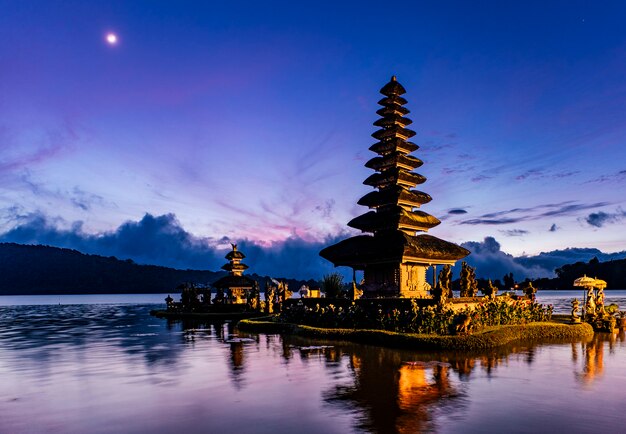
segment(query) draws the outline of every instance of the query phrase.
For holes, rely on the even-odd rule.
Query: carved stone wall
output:
[[[407,264],[386,264],[367,267],[364,272],[364,281],[363,289],[365,297],[390,296],[396,296],[408,298],[422,298],[431,296],[428,292],[430,286],[426,280],[426,275],[427,267],[423,265]]]
[[[426,280],[426,275],[427,267],[423,265],[407,264],[400,264],[400,297],[422,298],[430,295],[427,292],[430,287]]]

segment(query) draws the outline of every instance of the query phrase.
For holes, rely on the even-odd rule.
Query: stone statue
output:
[[[578,323],[581,321],[579,315],[578,316],[580,302],[576,298],[572,300],[571,304],[572,308],[571,315],[571,322],[574,323]]]
[[[360,298],[363,294],[362,290],[358,288],[356,282],[352,281],[352,286],[349,291],[349,297],[351,300],[355,300]]]
[[[446,298],[452,298],[453,296],[451,285],[451,265],[444,265],[441,270],[439,274],[439,282],[441,286],[446,293]]]
[[[460,286],[461,290],[460,293],[460,297],[469,297],[471,290],[471,273],[468,265],[464,260],[461,264],[460,279]]]
[[[534,301],[535,299],[535,294],[538,290],[531,284],[533,283],[529,281],[523,289],[524,292],[527,297]]]
[[[253,287],[249,293],[248,297],[248,305],[251,310],[255,311],[259,309],[260,307],[260,290],[259,285],[257,281],[254,281]]]
[[[168,294],[169,295],[165,298],[166,306],[168,310],[172,309],[173,305],[173,303],[174,299]]]
[[[279,311],[282,311],[283,303],[292,296],[293,292],[288,290],[288,284],[284,282],[278,282],[277,290],[278,302],[278,307]]]
[[[216,291],[216,295],[213,300],[213,303],[216,304],[224,304],[225,302],[225,294],[223,288],[217,288]]]
[[[478,294],[478,283],[476,277],[476,268],[474,267],[469,267],[470,269],[470,279],[471,283],[470,288],[470,296],[475,298]]]
[[[605,297],[603,288],[599,288],[596,297],[596,309],[597,313],[601,315],[605,313],[604,304]]]
[[[586,298],[587,298],[585,309],[585,310],[586,315],[591,316],[595,316],[596,312],[596,308],[595,297],[593,292],[593,288],[589,288]]]
[[[456,334],[461,334],[461,333],[465,334],[469,333],[470,330],[471,316],[467,314],[460,314],[456,319],[456,323],[455,330]]]
[[[487,287],[483,290],[484,295],[489,299],[491,300],[495,299],[496,295],[497,295],[498,289],[492,282],[490,278],[487,283]]]
[[[446,305],[448,301],[448,290],[444,285],[440,279],[439,281],[433,292],[434,298],[440,308]]]
[[[267,284],[266,287],[265,293],[266,309],[266,313],[271,314],[272,314],[274,310],[274,306],[275,298],[276,288],[270,284]]]

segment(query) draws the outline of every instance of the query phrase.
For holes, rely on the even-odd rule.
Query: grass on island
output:
[[[593,329],[588,323],[569,324],[552,321],[546,322],[538,322],[521,325],[506,325],[486,328],[473,334],[452,336],[444,335],[401,333],[382,330],[322,328],[294,324],[274,322],[272,317],[265,317],[255,319],[243,320],[239,322],[237,327],[243,331],[266,333],[283,333],[312,338],[340,340],[389,347],[411,349],[458,351],[468,351],[489,349],[504,345],[514,341],[525,340],[574,341],[593,338],[594,333]]]

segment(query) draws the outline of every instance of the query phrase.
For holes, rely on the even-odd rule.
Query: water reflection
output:
[[[618,346],[624,346],[626,336],[623,329],[618,332],[612,333],[596,333],[591,341],[577,344],[572,344],[572,361],[577,362],[579,358],[578,344],[580,345],[582,355],[583,353],[584,364],[580,370],[575,373],[578,381],[583,385],[588,386],[595,381],[602,377],[604,373],[604,367],[605,351],[608,347],[609,354],[615,354]]]
[[[149,306],[127,305],[83,305],[75,306],[29,306],[0,308],[0,432],[157,432],[299,432],[366,432],[389,433],[427,432],[518,432],[578,430],[588,427],[604,431],[626,420],[613,406],[626,398],[626,339],[624,334],[598,334],[589,342],[544,343],[524,342],[481,353],[424,353],[286,336],[243,334],[230,322],[166,321],[148,316]],[[585,414],[585,419],[571,426],[572,414]]]
[[[163,327],[162,322],[145,320],[146,308],[142,306],[122,305],[84,305],[61,306],[54,305],[36,306],[21,306],[7,307],[0,310],[0,335],[4,349],[20,351],[21,356],[39,362],[53,359],[69,347],[82,349],[105,346],[112,345],[122,348],[126,353],[143,357],[148,364],[161,364],[175,365],[177,356],[182,349],[173,343],[171,337],[162,333]]]
[[[230,321],[212,321],[210,322],[198,320],[167,320],[167,326],[169,330],[179,329],[182,330],[182,339],[185,343],[193,348],[197,340],[209,340],[216,339],[229,349],[226,359],[226,363],[229,368],[229,377],[236,388],[241,390],[245,385],[245,359],[244,344],[252,342],[258,343],[259,339],[259,335],[251,335],[242,333],[238,333],[234,323]]]
[[[546,348],[546,344],[534,342],[522,342],[478,354],[456,353],[441,353],[431,354],[347,344],[335,344],[325,341],[315,341],[313,347],[310,340],[284,337],[282,346],[297,349],[306,360],[314,354],[322,355],[327,364],[337,365],[345,360],[353,378],[351,382],[334,385],[322,395],[328,405],[357,414],[358,428],[366,432],[397,433],[432,432],[441,429],[438,420],[443,413],[449,420],[466,418],[472,397],[467,385],[473,378],[498,379],[498,369],[511,370],[511,365],[522,364],[531,368]],[[614,352],[618,349],[616,343],[624,343],[624,332],[617,334],[597,334],[592,341],[571,344],[572,360],[579,361],[579,350],[584,356],[584,365],[580,372],[575,367],[575,374],[581,385],[587,385],[603,373],[605,347]],[[547,344],[554,347],[567,348],[566,344]],[[488,424],[483,427],[482,432],[492,432]],[[521,427],[517,428],[523,432],[529,431]],[[538,396],[538,402],[546,397]],[[499,406],[507,406],[504,400]],[[316,348],[314,353],[308,348]]]
[[[450,383],[448,375],[450,364],[438,362],[403,362],[403,354],[393,350],[365,347],[353,347],[348,350],[349,365],[354,374],[354,382],[349,385],[337,385],[325,394],[325,400],[330,404],[348,405],[365,411],[360,420],[360,427],[368,431],[379,432],[413,432],[433,429],[429,407],[436,403],[444,405],[443,401],[456,398],[460,395]],[[347,349],[335,349],[336,358],[339,352]]]

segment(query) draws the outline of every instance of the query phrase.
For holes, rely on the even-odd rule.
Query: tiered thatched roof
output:
[[[348,266],[361,269],[370,264],[407,261],[422,262],[444,263],[453,260],[461,259],[468,255],[469,251],[457,245],[427,234],[412,236],[396,230],[386,236],[374,236],[364,235],[352,237],[324,249],[320,252],[321,256],[333,262],[335,266]]]
[[[427,181],[425,177],[412,171],[424,164],[421,160],[409,154],[417,150],[419,146],[407,140],[417,134],[406,127],[413,122],[404,116],[410,112],[404,106],[407,102],[402,96],[405,92],[404,87],[393,77],[380,91],[385,97],[378,102],[383,107],[376,112],[382,117],[373,124],[381,128],[371,135],[379,141],[368,149],[378,154],[367,162],[365,166],[376,171],[363,182],[377,189],[362,197],[357,204],[374,209],[351,220],[348,225],[359,230],[373,234],[353,237],[322,250],[319,254],[336,265],[363,266],[369,263],[396,261],[402,261],[410,258],[433,262],[444,261],[455,261],[468,255],[469,251],[453,244],[429,235],[414,235],[419,231],[427,231],[441,223],[437,218],[425,212],[414,209],[431,201],[430,195],[412,188]]]
[[[254,280],[246,276],[242,275],[243,271],[247,269],[247,265],[240,263],[241,260],[245,258],[245,255],[241,252],[237,250],[237,245],[232,243],[232,249],[225,257],[229,262],[220,268],[229,271],[229,275],[221,278],[214,282],[213,286],[217,288],[252,288],[254,284]]]

